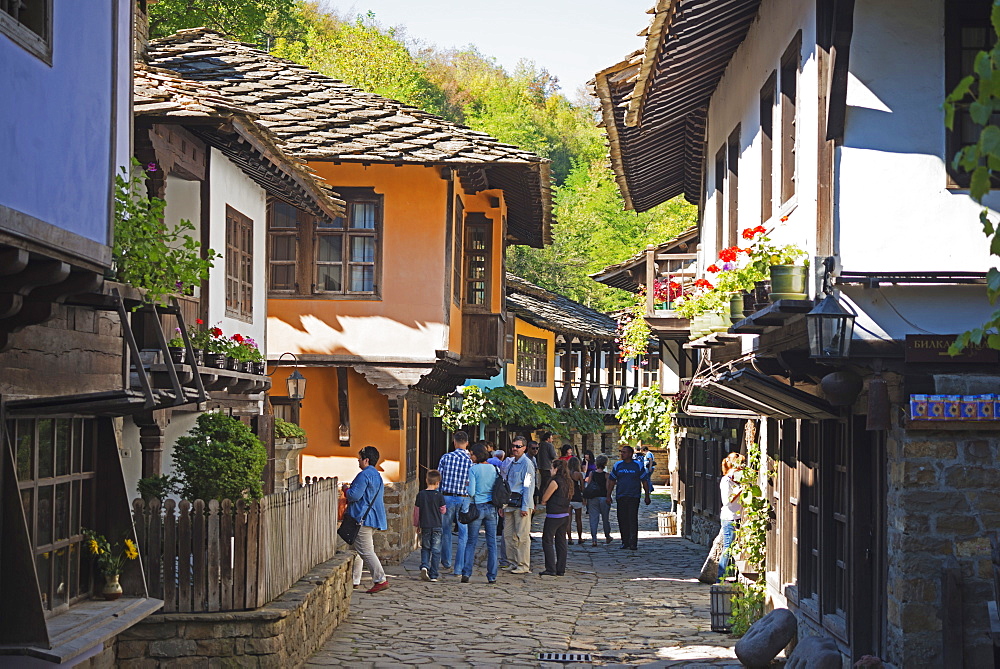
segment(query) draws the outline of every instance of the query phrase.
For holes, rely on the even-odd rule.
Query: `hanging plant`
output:
[[[462,397],[461,409],[452,409],[450,400],[456,396],[441,397],[434,408],[433,415],[442,419],[442,424],[447,431],[453,432],[467,425],[477,425],[486,418],[486,401],[482,389],[477,386],[465,386],[457,389],[456,394]]]
[[[635,303],[626,308],[618,317],[617,322],[616,342],[622,359],[646,355],[648,351],[649,340],[651,336],[651,330],[644,317],[646,309],[646,298],[641,292]]]
[[[771,507],[762,488],[762,467],[763,457],[761,445],[754,440],[748,443],[746,462],[740,478],[741,486],[739,499],[743,508],[740,525],[736,530],[731,550],[733,555],[741,555],[748,565],[748,571],[759,575],[764,573],[767,547],[766,538],[771,516]],[[755,582],[737,581],[732,607],[732,633],[736,636],[743,636],[752,624],[764,615],[765,585],[762,581]],[[772,472],[764,471],[765,482],[773,476]]]
[[[669,443],[671,437],[673,405],[672,401],[663,397],[657,388],[645,388],[618,409],[617,416],[620,426],[621,438],[630,443],[663,446]]]

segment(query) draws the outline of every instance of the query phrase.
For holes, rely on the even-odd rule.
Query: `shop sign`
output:
[[[948,349],[959,335],[907,335],[905,341],[905,363],[995,363],[1000,362],[1000,352],[983,345],[970,344],[957,356],[948,355]]]

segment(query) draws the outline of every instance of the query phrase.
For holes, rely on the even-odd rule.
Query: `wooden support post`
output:
[[[646,316],[652,317],[654,313],[654,300],[656,271],[657,269],[655,258],[655,245],[648,245],[646,251],[646,278],[645,282],[646,290]]]
[[[350,446],[350,427],[349,404],[348,367],[336,367],[337,379],[339,419],[339,435],[340,445],[346,447]]]

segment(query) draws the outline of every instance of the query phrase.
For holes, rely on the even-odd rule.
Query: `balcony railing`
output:
[[[555,406],[559,408],[581,408],[590,409],[607,413],[614,413],[625,403],[637,394],[638,389],[633,387],[620,385],[568,383],[555,381]]]

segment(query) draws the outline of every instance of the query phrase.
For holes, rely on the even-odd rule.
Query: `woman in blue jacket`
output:
[[[489,453],[484,443],[480,442],[475,444],[469,449],[474,463],[469,470],[468,494],[471,503],[478,507],[479,517],[468,525],[468,539],[466,545],[466,553],[461,581],[467,584],[470,580],[480,527],[485,526],[487,552],[487,577],[490,584],[496,583],[498,568],[497,542],[496,538],[498,518],[497,510],[492,503],[492,492],[494,483],[498,475],[496,467],[486,462],[489,457]]]
[[[389,584],[379,559],[374,551],[374,530],[387,530],[386,510],[384,504],[384,486],[381,476],[375,466],[381,456],[374,446],[366,446],[359,451],[358,462],[361,470],[350,484],[345,486],[346,496],[349,503],[348,512],[352,517],[359,520],[361,526],[353,546],[356,553],[353,569],[353,583],[355,588],[360,587],[363,565],[367,566],[373,579],[373,586],[365,592],[373,594],[388,588]]]

